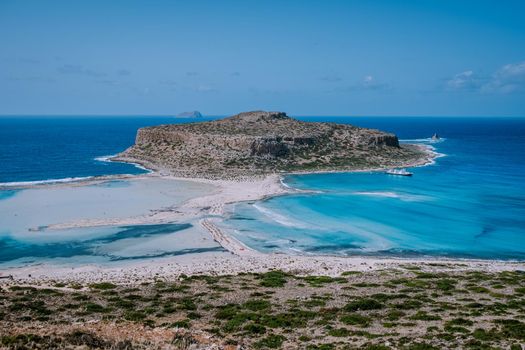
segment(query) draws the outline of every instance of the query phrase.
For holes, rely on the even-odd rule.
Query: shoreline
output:
[[[110,280],[124,283],[134,280],[138,282],[147,279],[178,277],[183,274],[190,275],[200,274],[223,275],[253,272],[263,272],[274,269],[305,275],[322,275],[337,276],[346,271],[371,271],[392,268],[396,269],[408,264],[435,270],[459,269],[492,271],[525,270],[525,262],[493,259],[471,259],[467,258],[431,257],[412,258],[380,256],[352,256],[267,254],[253,250],[230,235],[226,234],[214,223],[218,220],[222,220],[225,214],[226,206],[245,201],[260,200],[280,195],[303,192],[284,183],[283,176],[322,173],[363,172],[384,171],[385,167],[376,169],[317,171],[275,174],[263,176],[253,176],[242,179],[217,180],[202,178],[189,178],[165,174],[161,169],[144,174],[134,175],[112,175],[71,182],[43,183],[6,189],[82,186],[120,179],[137,180],[152,178],[208,184],[216,187],[211,193],[191,198],[176,207],[124,219],[95,219],[53,224],[45,228],[56,230],[72,228],[168,223],[181,220],[198,222],[200,228],[206,231],[212,239],[222,246],[227,252],[197,253],[161,258],[130,262],[120,266],[116,264],[95,264],[80,266],[45,263],[0,269],[0,277],[11,275],[16,282],[37,282],[62,280],[75,281],[88,281]],[[428,156],[405,166],[410,167],[431,165],[439,154],[426,145],[415,145],[425,152]],[[12,283],[10,279],[0,279],[0,283]]]
[[[42,264],[8,268],[0,271],[0,285],[25,284],[37,284],[50,285],[58,282],[73,283],[92,283],[102,281],[107,281],[119,284],[133,285],[160,280],[173,280],[185,276],[202,275],[219,276],[236,275],[246,273],[261,273],[276,270],[300,276],[324,276],[337,277],[349,272],[375,272],[387,270],[396,270],[417,269],[424,272],[481,271],[492,273],[508,271],[525,271],[525,262],[496,260],[458,259],[440,257],[432,258],[398,258],[374,256],[356,256],[348,257],[271,254],[247,251],[247,254],[236,255],[228,252],[200,253],[147,260],[147,265],[142,261],[133,261],[124,266],[119,266],[92,264],[82,266]]]

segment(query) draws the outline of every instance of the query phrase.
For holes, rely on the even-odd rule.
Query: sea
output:
[[[305,121],[321,121],[342,123],[394,132],[402,142],[423,144],[440,154],[431,165],[406,169],[414,174],[410,177],[396,176],[380,172],[310,174],[283,176],[284,185],[306,191],[259,201],[238,203],[229,208],[230,215],[222,224],[224,229],[248,246],[259,251],[307,255],[366,255],[404,257],[438,257],[525,260],[525,118],[482,117],[331,117],[298,117]],[[0,185],[57,181],[65,182],[94,176],[143,173],[148,171],[136,165],[108,161],[107,157],[122,151],[132,145],[138,128],[162,124],[196,122],[215,118],[179,119],[169,117],[109,116],[102,117],[2,116],[0,120]],[[36,257],[32,261],[45,258],[74,257],[76,253],[89,254],[89,249],[79,243],[74,250],[46,246],[46,242],[25,246],[14,255],[8,253],[18,244],[12,240],[16,235],[2,227],[2,215],[0,211],[0,262],[25,256]],[[110,229],[102,242],[138,232],[135,227]],[[156,236],[181,229],[176,222],[174,226],[150,227]],[[22,191],[0,190],[0,201],[8,200]],[[441,137],[437,141],[430,138],[435,132]],[[138,234],[144,236],[143,228]]]

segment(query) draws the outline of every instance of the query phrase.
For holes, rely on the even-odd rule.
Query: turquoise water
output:
[[[260,251],[296,254],[375,255],[413,256],[430,255],[485,258],[525,259],[525,118],[414,118],[392,117],[347,118],[341,117],[306,117],[300,119],[346,123],[392,131],[407,142],[426,143],[445,155],[429,166],[410,169],[414,174],[411,178],[390,176],[383,173],[327,174],[287,176],[285,182],[291,186],[317,192],[276,197],[265,201],[238,204],[223,225],[246,244]],[[128,164],[102,162],[99,157],[120,152],[131,145],[138,127],[180,121],[167,117],[47,118],[3,118],[0,125],[0,182],[38,181],[111,174],[138,173],[145,171]],[[0,211],[0,262],[34,262],[55,258],[93,258],[97,261],[158,257],[193,252],[190,247],[180,248],[166,244],[189,228],[183,223],[164,226],[106,227],[64,231],[62,237],[51,242],[36,235],[34,240],[14,240],[16,232],[5,233],[5,216]],[[129,185],[124,181],[113,181],[102,184],[116,191]],[[21,191],[0,191],[0,200],[10,200]],[[427,138],[436,131],[445,138],[441,143],[431,143]],[[149,250],[138,249],[148,243]],[[210,246],[207,250],[216,250],[221,248]]]
[[[198,248],[184,247],[180,249],[174,249],[168,245],[155,247],[153,250],[141,249],[134,251],[134,254],[127,254],[125,249],[131,246],[139,246],[147,241],[172,235],[172,241],[176,241],[178,232],[186,230],[192,227],[190,223],[172,224],[142,225],[85,228],[61,230],[58,236],[54,234],[50,236],[49,232],[39,232],[27,239],[15,239],[9,234],[4,235],[0,234],[0,265],[7,262],[12,265],[29,264],[41,262],[42,260],[72,258],[69,262],[95,262],[99,263],[150,258],[155,258],[202,252],[223,251],[222,247],[216,246],[202,247]]]
[[[411,129],[405,132],[411,141],[430,145],[445,156],[437,159],[434,165],[409,169],[414,173],[414,177],[398,177],[381,173],[351,173],[287,176],[284,182],[290,186],[317,192],[276,197],[265,201],[237,204],[230,219],[224,224],[239,239],[251,247],[264,252],[283,252],[292,254],[377,255],[411,256],[432,255],[482,258],[525,259],[525,142],[522,136],[525,131],[525,120],[464,119],[453,121],[434,120],[432,125],[427,121],[414,120]],[[434,143],[424,137],[432,134],[435,130],[446,137],[442,142]]]

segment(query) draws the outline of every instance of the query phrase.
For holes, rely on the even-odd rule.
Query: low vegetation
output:
[[[214,178],[254,176],[280,172],[373,169],[384,167],[400,167],[427,161],[429,154],[417,146],[404,144],[400,145],[398,139],[395,135],[375,130],[355,127],[350,125],[321,122],[306,122],[288,117],[285,113],[275,112],[254,111],[242,113],[225,119],[195,123],[163,125],[138,129],[135,145],[119,155],[115,159],[144,163],[153,168],[162,168],[180,176],[193,176]]]
[[[160,278],[134,286],[104,282],[83,285],[63,283],[27,286],[13,283],[0,285],[0,348],[15,349],[51,348],[66,349],[238,349],[399,349],[414,350],[447,349],[522,349],[525,339],[525,272],[486,273],[477,271],[428,272],[412,265],[402,269],[361,273],[348,272],[337,278],[322,276],[297,276],[279,271],[231,276],[183,276],[175,281]]]

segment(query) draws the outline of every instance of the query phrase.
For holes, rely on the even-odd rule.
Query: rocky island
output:
[[[142,128],[138,131],[135,144],[113,159],[137,163],[153,169],[185,177],[201,177],[216,178],[261,175],[283,172],[336,171],[371,169],[405,166],[426,163],[430,154],[419,147],[412,145],[400,145],[396,135],[376,130],[361,128],[346,124],[300,121],[280,112],[253,111],[242,113],[220,120],[199,123],[164,125]]]
[[[202,116],[202,114],[198,111],[194,110],[196,111],[188,111],[179,113],[176,117],[179,118],[201,118]]]

